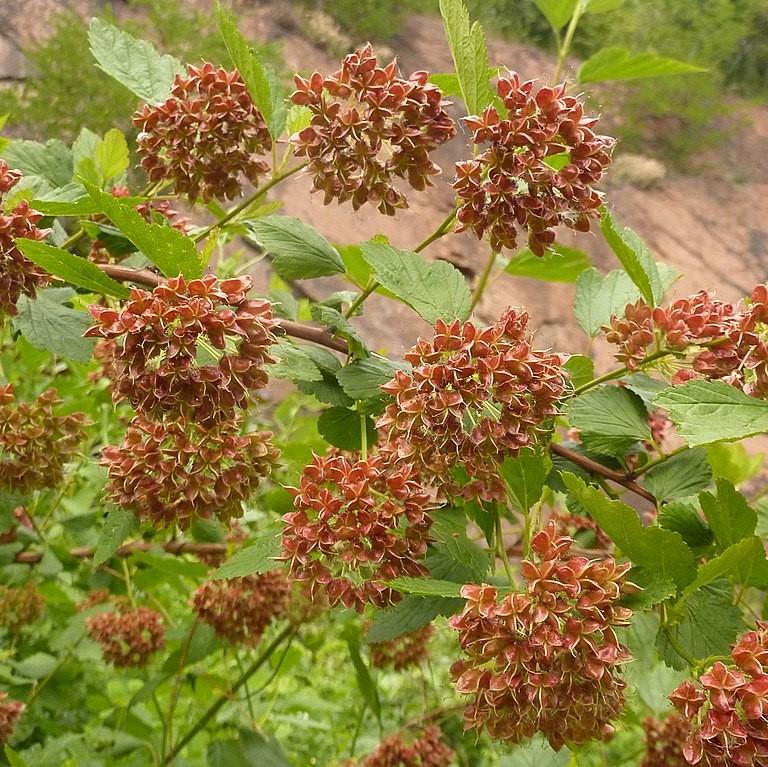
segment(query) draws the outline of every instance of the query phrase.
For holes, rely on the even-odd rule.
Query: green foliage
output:
[[[523,250],[512,258],[505,267],[504,272],[514,276],[528,277],[549,282],[575,282],[582,273],[591,266],[589,255],[576,249],[556,244],[541,257],[535,255],[528,249]]]

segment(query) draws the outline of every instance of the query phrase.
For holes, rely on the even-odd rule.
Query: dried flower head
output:
[[[423,733],[419,737],[405,739],[402,734],[393,734],[382,741],[377,748],[360,762],[350,762],[348,767],[449,767],[453,763],[454,753],[444,741],[441,730],[437,726],[431,725],[424,729]]]
[[[532,349],[527,314],[515,308],[508,308],[498,322],[480,331],[473,323],[436,321],[434,338],[430,341],[421,339],[405,357],[413,367],[412,372],[400,371],[381,389],[395,398],[376,425],[386,432],[388,442],[396,445],[397,458],[415,464],[419,470],[442,483],[446,483],[451,466],[463,465],[470,477],[486,482],[478,486],[478,492],[492,501],[495,476],[503,459],[534,443],[537,431],[543,422],[557,413],[557,404],[565,389],[565,375],[559,355]]]
[[[698,684],[688,680],[682,683],[669,697],[686,722],[687,732],[682,751],[688,763],[705,767],[762,767],[768,764],[768,639],[768,623],[760,622],[755,631],[746,632],[732,648],[730,663],[718,661],[699,677]]]
[[[228,519],[241,515],[241,502],[247,499],[262,479],[270,473],[279,453],[270,443],[271,432],[240,433],[240,420],[219,423],[209,427],[195,422],[152,422],[138,415],[131,423],[122,445],[104,447],[100,463],[108,469],[107,498],[159,526],[174,524],[185,530],[194,517]]]
[[[87,619],[86,624],[89,637],[101,646],[104,659],[117,667],[138,667],[146,665],[151,655],[161,649],[165,642],[165,632],[162,617],[159,613],[145,607],[131,608],[123,606],[116,610],[97,613]]]
[[[282,571],[274,570],[263,574],[227,580],[212,580],[201,585],[193,594],[192,605],[198,616],[212,627],[218,636],[235,645],[255,646],[272,620],[282,616],[287,609],[290,587],[288,580]]]
[[[420,576],[426,573],[422,560],[427,550],[427,535],[432,522],[428,514],[430,497],[413,478],[410,466],[390,466],[379,456],[356,461],[334,454],[327,457],[316,456],[303,472],[299,488],[292,489],[295,511],[283,516],[282,560],[289,562],[291,575],[296,580],[310,582],[312,592],[319,588],[325,589],[331,606],[341,603],[361,612],[367,603],[381,607],[391,604],[400,597],[385,582],[400,576]]]
[[[23,294],[34,299],[37,289],[48,284],[50,276],[25,257],[17,247],[15,241],[20,238],[42,241],[48,235],[48,230],[42,230],[36,227],[43,215],[31,208],[28,202],[22,201],[6,212],[0,211],[0,319],[4,315],[13,315],[17,314],[16,303]],[[2,206],[2,197],[16,185],[23,176],[19,171],[11,170],[5,161],[0,160],[0,206]]]
[[[613,732],[610,722],[622,711],[624,683],[618,671],[631,657],[616,636],[616,627],[627,625],[632,611],[617,604],[622,595],[637,589],[625,580],[630,564],[619,565],[610,557],[593,560],[568,554],[573,540],[558,536],[553,522],[531,540],[533,559],[522,561],[521,572],[527,584],[526,593],[511,593],[499,599],[495,586],[465,585],[461,593],[468,601],[462,613],[449,621],[457,632],[465,658],[452,666],[457,692],[473,696],[464,716],[466,728],[486,729],[492,737],[517,744],[540,731],[556,750],[566,744],[578,745],[594,739],[607,739]]]
[[[426,661],[429,655],[428,643],[434,632],[433,627],[429,624],[412,632],[406,633],[390,640],[369,643],[371,666],[384,669],[390,668],[396,671],[401,671],[413,666],[417,666]]]
[[[267,352],[274,340],[271,304],[265,300],[248,300],[245,295],[253,283],[249,277],[220,280],[211,274],[188,282],[182,277],[170,279],[150,292],[134,288],[130,298],[120,310],[94,305],[89,310],[97,323],[86,332],[86,336],[118,340],[112,361],[115,401],[128,400],[143,414],[154,415],[188,416],[204,423],[230,418],[233,409],[246,407],[250,393],[266,385],[265,364],[275,361]]]
[[[82,412],[58,416],[53,409],[62,402],[54,389],[48,389],[31,402],[16,402],[13,385],[0,386],[0,485],[22,493],[32,490],[54,487],[62,481],[64,467],[76,452],[79,444],[83,440],[88,419]]]
[[[687,767],[687,762],[683,754],[683,745],[688,732],[688,725],[684,718],[678,714],[672,714],[661,720],[649,718],[644,721],[646,752],[639,767]]]
[[[11,738],[15,730],[18,721],[25,709],[25,704],[14,700],[7,700],[7,693],[0,691],[0,745],[5,745]]]
[[[45,601],[33,583],[27,583],[22,586],[0,586],[0,627],[4,628],[13,633],[18,633],[21,629],[38,621],[43,615],[45,608]]]
[[[78,612],[84,612],[98,605],[109,603],[114,597],[108,588],[97,588],[90,590],[83,600],[75,604],[75,607]]]
[[[157,106],[145,105],[134,115],[133,120],[140,132],[137,141],[142,166],[151,182],[174,181],[176,193],[186,195],[192,200],[233,199],[241,194],[244,180],[258,186],[259,178],[269,171],[269,164],[263,157],[271,150],[272,142],[262,114],[256,107],[238,71],[227,71],[205,62],[201,67],[188,66],[188,76],[177,75],[171,94],[165,102]]]
[[[307,158],[315,189],[324,193],[324,203],[351,201],[355,210],[367,202],[374,202],[382,214],[393,215],[396,209],[408,207],[406,197],[396,185],[396,179],[402,179],[415,190],[423,190],[440,170],[430,157],[432,151],[455,135],[455,125],[444,109],[448,104],[437,87],[429,83],[427,72],[416,72],[407,80],[401,77],[395,61],[381,68],[370,44],[345,57],[339,70],[326,78],[316,71],[308,80],[295,76],[297,90],[292,96],[292,103],[308,107],[313,114],[310,125],[291,138],[298,156]]]
[[[521,82],[518,73],[509,72],[497,80],[497,92],[507,111],[505,116],[500,115],[495,106],[488,106],[481,115],[468,117],[464,120],[472,131],[475,144],[490,146],[473,159],[457,163],[454,187],[459,198],[457,231],[471,230],[481,239],[487,231],[494,251],[517,247],[518,233],[526,232],[530,249],[539,256],[554,242],[556,226],[563,225],[579,231],[589,231],[591,219],[596,217],[603,198],[595,188],[610,163],[615,139],[594,133],[598,118],[584,115],[584,104],[578,98],[566,95],[565,84],[535,89],[536,81]]]

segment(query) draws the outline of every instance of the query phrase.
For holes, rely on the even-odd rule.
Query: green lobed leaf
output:
[[[179,231],[168,226],[149,223],[136,211],[122,200],[100,190],[85,182],[86,189],[105,214],[148,260],[157,266],[166,277],[175,277],[181,275],[188,279],[194,279],[202,276],[202,265],[192,240]]]
[[[185,74],[186,70],[181,63],[171,56],[159,54],[152,44],[147,41],[138,39],[99,18],[93,18],[89,28],[89,39],[90,49],[100,69],[115,79],[144,101],[151,104],[159,104],[169,96],[176,76]]]
[[[535,255],[531,250],[527,248],[514,256],[503,269],[507,273],[514,276],[528,277],[542,281],[572,283],[576,282],[580,274],[590,267],[591,263],[587,254],[579,250],[556,244],[551,246],[542,256]]]
[[[490,566],[489,550],[482,548],[469,539],[466,532],[467,518],[462,509],[442,509],[433,515],[433,523],[430,529],[430,536],[442,543],[446,552],[457,561],[466,567],[472,572],[474,580],[479,581],[487,574]]]
[[[413,595],[407,595],[393,607],[375,612],[370,628],[366,635],[366,641],[370,643],[388,641],[404,634],[412,632],[432,622],[436,617],[453,615],[463,607],[464,599],[437,597],[425,597]]]
[[[275,215],[269,215],[248,223],[253,239],[272,255],[272,261],[275,271],[285,280],[307,279],[344,273],[345,269],[343,261],[335,248],[313,228],[294,217]]]
[[[371,356],[364,359],[356,360],[338,370],[336,376],[345,393],[354,400],[364,400],[383,395],[380,387],[390,381],[399,369],[403,369],[403,365],[396,363],[384,358]]]
[[[58,289],[38,291],[36,300],[22,295],[16,305],[17,313],[12,319],[13,328],[22,334],[31,345],[68,359],[80,362],[90,361],[95,340],[83,337],[83,333],[92,325],[90,316],[85,312],[75,310],[63,305],[59,297]]]
[[[575,354],[569,357],[567,361],[563,366],[567,373],[574,388],[578,388],[583,385],[592,381],[595,377],[594,361],[585,355]]]
[[[506,488],[518,509],[525,515],[541,497],[546,480],[552,468],[552,460],[547,452],[543,453],[529,448],[520,451],[516,457],[506,457],[500,468],[500,473]]]
[[[102,212],[98,203],[88,193],[82,184],[72,182],[56,189],[42,194],[31,202],[32,207],[46,215],[59,216],[87,216]],[[133,206],[142,202],[147,198],[141,197],[120,198],[127,204]]]
[[[578,70],[577,81],[582,84],[605,81],[625,80],[705,72],[707,69],[685,62],[660,56],[652,52],[633,54],[626,48],[612,46],[600,50],[583,63]]]
[[[608,324],[612,315],[622,314],[627,305],[636,301],[641,297],[639,290],[624,270],[614,270],[605,275],[595,268],[590,268],[583,271],[577,279],[574,303],[574,313],[579,326],[592,338],[600,332],[601,327]]]
[[[667,388],[658,394],[654,400],[656,405],[667,410],[681,437],[692,447],[727,440],[737,440],[768,432],[768,403],[747,395],[742,391],[723,382],[697,379],[682,385]]]
[[[714,539],[712,531],[703,520],[697,508],[691,504],[682,502],[676,502],[662,505],[659,509],[658,516],[658,523],[662,528],[679,533],[690,548],[695,552],[699,550],[706,549],[713,543]]]
[[[550,24],[555,30],[559,30],[569,22],[579,4],[579,0],[534,0],[535,4]]]
[[[433,324],[440,318],[447,320],[467,319],[471,310],[471,293],[461,272],[446,261],[427,262],[419,254],[376,241],[369,241],[361,245],[363,256],[372,267],[377,281],[414,310],[426,321]]]
[[[100,184],[105,187],[112,181],[123,174],[129,168],[129,149],[124,135],[120,130],[113,128],[106,133],[104,137],[95,146],[93,158],[100,177]]]
[[[757,512],[747,504],[746,499],[727,480],[719,479],[716,483],[717,496],[705,491],[698,496],[704,514],[714,535],[718,550],[722,551],[744,538],[754,534],[757,523]]]
[[[355,357],[368,357],[368,351],[362,338],[348,319],[338,310],[330,306],[319,304],[312,304],[310,311],[312,319],[324,325],[335,335],[346,340],[350,351]]]
[[[137,518],[133,513],[120,507],[112,507],[108,513],[103,527],[100,533],[93,556],[93,566],[97,567],[112,557],[123,542],[138,526]]]
[[[750,454],[743,445],[736,443],[715,443],[708,445],[705,449],[715,478],[727,479],[735,486],[756,476],[764,464],[765,455],[761,453]]]
[[[565,746],[556,752],[542,735],[537,735],[523,743],[505,749],[508,753],[501,758],[500,767],[568,767],[572,762],[572,752]]]
[[[322,412],[318,419],[317,428],[322,437],[331,444],[343,450],[358,451],[362,448],[361,435],[361,415],[356,411],[342,407],[333,407]],[[367,432],[367,443],[369,448],[376,443],[378,436],[372,420],[367,414],[364,418]]]
[[[572,399],[568,407],[567,413],[570,425],[585,434],[625,438],[633,440],[645,440],[650,438],[650,429],[647,422],[647,414],[642,401],[637,395],[623,387],[608,385],[592,389]]]
[[[741,540],[725,549],[722,553],[703,564],[698,569],[696,579],[686,587],[683,596],[688,597],[702,587],[723,578],[730,578],[741,584],[754,585],[764,589],[768,582],[768,562],[763,544],[757,536],[751,536]]]
[[[25,257],[51,274],[75,286],[87,289],[93,292],[118,298],[125,299],[130,295],[130,291],[125,286],[109,277],[93,263],[62,249],[54,247],[38,241],[20,238],[16,240],[16,245]]]
[[[296,382],[315,382],[324,380],[322,372],[310,355],[300,346],[281,338],[270,348],[270,353],[279,361],[267,367],[270,377],[282,378]]]
[[[696,570],[693,554],[679,534],[656,526],[643,527],[636,511],[621,501],[608,499],[599,489],[588,486],[575,475],[563,474],[563,480],[570,493],[580,502],[621,551],[635,564],[657,575],[660,580],[671,579],[682,589],[695,578]]]
[[[403,576],[390,581],[388,585],[394,589],[404,593],[422,596],[450,597],[455,598],[460,597],[461,584],[449,581],[427,578],[407,577]]]
[[[666,501],[684,497],[694,494],[708,486],[712,480],[712,473],[707,458],[706,451],[700,448],[694,448],[675,455],[644,474],[640,484],[650,491],[660,503]]]
[[[61,140],[53,139],[44,144],[29,140],[19,140],[11,142],[2,152],[2,156],[12,168],[17,169],[24,174],[23,186],[32,185],[38,195],[66,185],[72,180],[73,166],[72,152]]]
[[[292,767],[278,742],[273,738],[268,738],[256,731],[240,730],[240,742],[248,767]],[[228,763],[225,767],[232,767]]]
[[[264,573],[277,568],[281,565],[274,560],[281,555],[281,540],[279,536],[270,535],[258,538],[248,547],[240,550],[218,568],[211,577],[215,580],[229,579]]]

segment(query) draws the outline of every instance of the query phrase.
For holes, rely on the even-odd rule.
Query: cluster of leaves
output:
[[[637,234],[619,225],[596,189],[576,183],[583,171],[595,185],[610,161],[610,138],[591,146],[596,121],[564,87],[524,83],[505,73],[492,86],[484,32],[459,0],[441,0],[441,10],[456,72],[405,77],[366,47],[347,57],[335,74],[299,77],[291,102],[272,68],[248,45],[230,14],[217,6],[219,31],[235,69],[186,68],[173,57],[101,20],[90,25],[89,45],[99,67],[135,95],[145,137],[138,143],[167,158],[158,122],[173,116],[172,148],[180,138],[206,150],[158,175],[143,192],[124,194],[130,163],[129,140],[118,130],[81,132],[73,143],[13,140],[1,152],[15,173],[5,203],[10,211],[24,199],[45,218],[41,237],[14,239],[15,263],[47,274],[55,285],[14,300],[15,315],[4,318],[0,373],[20,404],[52,385],[50,422],[76,423],[88,432],[61,477],[29,487],[12,472],[0,479],[0,629],[0,736],[11,767],[82,764],[127,767],[135,765],[432,765],[630,765],[645,748],[645,721],[669,715],[671,691],[700,676],[708,692],[676,726],[691,742],[707,741],[720,715],[720,659],[750,654],[750,679],[737,684],[749,706],[749,742],[732,719],[724,742],[748,765],[765,765],[758,741],[765,718],[750,694],[761,691],[764,629],[751,634],[768,590],[761,489],[744,494],[762,464],[738,442],[768,432],[768,403],[752,381],[763,369],[748,357],[765,346],[764,285],[740,309],[693,301],[661,306],[677,274],[655,260]],[[444,108],[446,96],[459,96],[470,115],[465,119],[502,157],[480,173],[472,206],[523,206],[547,225],[529,249],[502,258],[491,241],[484,275],[471,290],[455,267],[420,255],[431,242],[464,230],[454,211],[422,244],[403,250],[379,236],[362,243],[333,243],[300,219],[282,215],[266,195],[306,166],[331,201],[358,206],[371,199],[388,215],[424,189],[434,147],[456,133]],[[600,375],[589,356],[536,350],[524,310],[510,306],[488,328],[469,318],[491,277],[501,273],[575,283],[574,318],[591,339],[609,335],[640,306],[653,321],[638,354]],[[372,352],[355,322],[373,292],[403,304],[433,327],[400,361]],[[581,66],[580,83],[686,71],[686,65],[654,56],[604,52]],[[576,222],[586,206],[621,268],[602,274],[585,253],[553,242],[557,222]],[[213,253],[239,236],[259,245],[277,275],[269,299],[245,296],[252,285],[233,258],[213,264]],[[226,117],[239,119],[237,141],[258,137],[261,186],[244,192],[239,171],[216,162],[233,143]],[[187,185],[168,195],[180,172],[207,185],[212,225],[175,226],[163,201],[196,202]],[[612,2],[539,2],[553,27],[575,29],[583,12],[606,10]],[[0,459],[33,462],[50,457],[28,448],[53,435],[7,430]],[[346,280],[350,288],[317,301],[296,300],[290,287],[322,276]],[[735,354],[737,375],[718,378],[698,361],[719,351]],[[294,385],[268,388],[269,408],[252,408],[253,393],[279,378]],[[541,232],[523,215],[515,223],[528,236]],[[242,191],[244,198],[228,210],[221,205]],[[716,749],[707,742],[680,758]]]

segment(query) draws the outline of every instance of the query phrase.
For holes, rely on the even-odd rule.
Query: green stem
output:
[[[361,454],[362,460],[366,461],[368,457],[367,428],[366,416],[362,409],[359,412],[361,436]]]
[[[302,163],[275,177],[249,197],[226,213],[223,217],[219,219],[192,237],[193,242],[197,243],[209,236],[214,230],[228,223],[262,197],[269,191],[280,183],[301,170],[306,167],[306,163]]]
[[[627,366],[622,366],[600,376],[574,389],[574,394],[579,395],[603,383],[620,378],[631,371]],[[639,365],[634,368],[631,372],[636,372],[665,357],[679,354],[677,350],[661,349],[645,358]]]
[[[171,764],[179,754],[216,715],[219,711],[256,672],[265,664],[280,645],[297,631],[296,627],[289,625],[282,630],[255,661],[243,673],[235,682],[229,691],[223,694],[204,712],[187,733],[172,749],[162,762],[163,765]]]
[[[559,46],[557,62],[553,79],[555,84],[559,81],[561,76],[565,61],[570,50],[577,27],[581,17],[586,10],[588,4],[587,0],[579,0],[571,18],[564,38],[562,42]]]
[[[365,703],[363,703],[357,721],[350,746],[349,755],[350,759],[354,757],[357,743],[364,719],[367,707]]]
[[[497,254],[491,250],[491,254],[479,278],[472,297],[471,310],[474,310],[478,304],[487,286],[490,275],[497,258]]]
[[[121,562],[125,580],[127,594],[132,608],[136,609],[137,605],[133,591],[133,587],[129,567],[126,559],[122,558]]]
[[[173,723],[175,711],[181,688],[181,676],[195,631],[198,625],[199,619],[196,618],[189,631],[181,651],[179,662],[174,678],[174,684],[171,693],[167,718],[167,740],[169,746],[173,741]],[[165,757],[166,748],[164,744],[162,753]]]
[[[647,463],[631,474],[635,477],[641,476],[657,466],[665,462],[671,458],[689,449],[688,445],[683,445]]]
[[[505,573],[511,585],[514,583],[510,564],[503,535],[501,515],[497,510],[495,518],[495,528],[496,548],[502,561]]]

